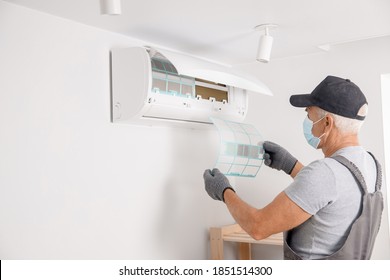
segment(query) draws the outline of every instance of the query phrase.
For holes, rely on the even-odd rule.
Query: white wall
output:
[[[386,163],[385,168],[385,172],[389,177],[390,171],[390,73],[381,75],[381,84],[382,102],[383,122],[384,144],[385,161]],[[388,202],[390,199],[390,184],[387,179],[387,196]],[[389,225],[390,223],[390,210],[388,206],[388,211]]]
[[[128,46],[140,43],[129,38],[44,14],[0,1],[0,245],[0,259],[204,259],[209,257],[207,228],[233,223],[223,203],[211,200],[204,191],[202,174],[204,169],[212,167],[219,138],[215,131],[120,125],[110,123],[109,68],[109,49],[118,46]],[[389,65],[388,40],[374,40],[371,47],[379,50],[366,57],[364,46],[347,48],[327,54],[277,61],[248,70],[260,75],[275,93],[274,97],[252,95],[248,122],[255,124],[267,138],[283,144],[306,163],[320,155],[305,144],[300,131],[304,113],[289,106],[287,97],[292,93],[309,91],[327,73],[339,74],[358,81],[363,91],[369,92],[370,114],[362,135],[362,143],[383,161],[383,152],[379,92],[379,73]],[[257,178],[231,180],[237,192],[251,204],[261,207],[267,203],[291,181],[288,177],[267,168],[262,168]],[[390,258],[387,218],[383,224],[374,254],[374,258]],[[256,257],[281,258],[281,251],[265,246],[256,248]],[[227,258],[234,258],[234,246],[227,246]]]
[[[0,259],[70,258],[105,259],[204,259],[208,257],[208,227],[233,223],[222,203],[212,201],[204,190],[202,174],[204,169],[212,167],[216,159],[213,155],[219,140],[217,132],[122,125],[113,125],[110,121],[109,51],[113,46],[130,46],[138,42],[125,37],[37,12],[0,1],[0,218]]]

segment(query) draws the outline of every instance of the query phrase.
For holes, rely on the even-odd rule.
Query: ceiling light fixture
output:
[[[100,4],[101,14],[104,15],[120,15],[121,13],[121,0],[100,0]]]
[[[264,35],[261,35],[260,37],[257,54],[256,59],[256,60],[260,62],[267,63],[269,62],[272,48],[273,41],[273,37],[269,35],[269,29],[274,28],[278,27],[277,26],[276,24],[262,24],[255,27],[255,31],[256,30],[264,31]]]

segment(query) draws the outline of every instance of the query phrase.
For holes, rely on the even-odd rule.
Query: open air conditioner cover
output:
[[[233,69],[229,66],[227,66],[184,54],[182,54],[163,49],[153,49],[163,55],[174,65],[179,74],[198,78],[239,88],[246,89],[246,90],[263,94],[272,96],[273,95],[270,89],[262,82],[254,77],[250,77],[250,76]]]

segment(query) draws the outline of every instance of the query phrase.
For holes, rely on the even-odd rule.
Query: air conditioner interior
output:
[[[151,57],[152,73],[153,78],[152,85],[152,91],[156,93],[181,97],[203,99],[209,100],[210,99],[221,102],[228,103],[228,88],[225,84],[220,84],[205,80],[195,78],[178,74],[178,72],[171,62],[161,54],[157,52]]]
[[[196,79],[195,91],[197,96],[201,96],[202,99],[208,99],[213,98],[217,101],[224,102],[228,102],[228,88],[226,85],[215,83],[209,81],[198,79]]]

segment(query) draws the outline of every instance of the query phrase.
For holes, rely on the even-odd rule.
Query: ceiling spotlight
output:
[[[121,0],[100,0],[100,4],[101,12],[102,15],[120,15],[121,13]]]
[[[264,31],[264,35],[261,35],[260,37],[257,54],[256,59],[257,61],[267,63],[269,62],[272,48],[273,41],[273,37],[269,35],[269,29],[274,28],[278,27],[277,26],[276,24],[263,24],[256,26],[255,29],[256,30]]]

